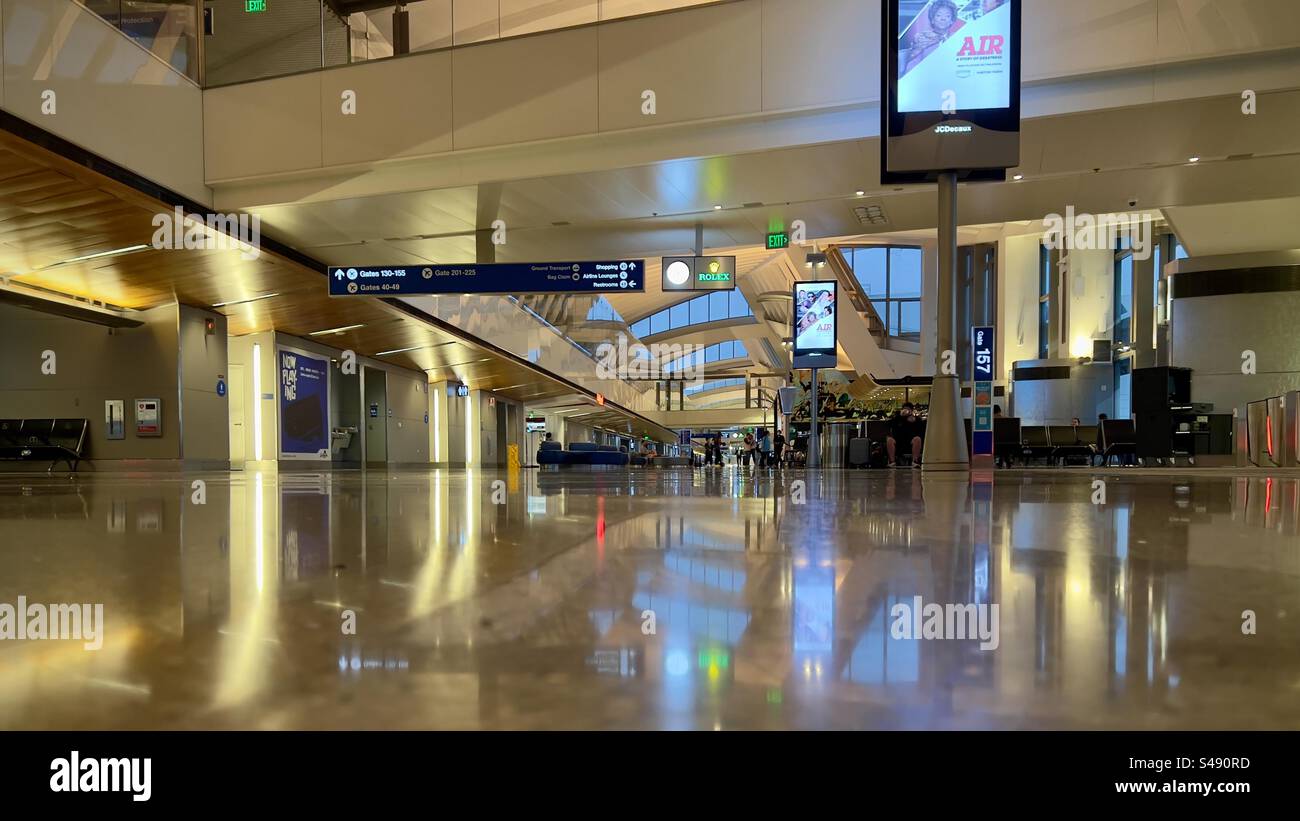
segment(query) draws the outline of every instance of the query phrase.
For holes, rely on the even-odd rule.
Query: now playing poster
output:
[[[297,350],[277,348],[279,392],[281,459],[329,459],[329,360],[307,355]]]
[[[1012,6],[1017,0],[899,0],[899,36],[897,109],[907,113],[940,111],[951,105],[950,112],[1005,108],[1011,105]]]

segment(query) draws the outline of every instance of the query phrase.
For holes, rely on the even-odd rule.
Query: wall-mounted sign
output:
[[[455,395],[458,397],[468,397],[469,393],[469,389],[467,385],[463,384],[457,384],[455,387]]]
[[[972,371],[973,389],[972,454],[978,456],[992,456],[994,437],[992,420],[995,343],[993,327],[981,326],[971,329]]]
[[[105,417],[106,439],[111,440],[121,440],[125,438],[124,423],[124,400],[105,400]]]
[[[267,11],[267,0],[245,0],[245,9],[246,13],[259,13]]]
[[[224,378],[219,376],[216,385],[216,392],[219,397],[225,397],[227,392],[227,387]]]
[[[966,180],[1005,180],[1005,169],[1019,165],[1021,58],[1021,0],[884,0],[882,22],[882,183],[924,182],[945,171],[957,171]]]
[[[330,296],[399,296],[429,294],[496,294],[644,292],[644,260],[617,260],[609,261],[475,264],[392,267],[328,267],[329,292]]]
[[[279,395],[280,455],[282,459],[329,459],[329,386],[330,363],[328,357],[316,357],[297,350],[277,348]]]
[[[368,414],[370,418],[379,418],[379,403],[370,403],[368,409]]]
[[[837,323],[836,308],[838,283],[834,281],[795,282],[793,299],[794,303],[792,336],[794,340],[794,367],[799,369],[814,367],[834,367],[837,362]]]
[[[691,257],[663,257],[661,261],[662,291],[697,291],[734,290],[736,286],[736,258],[732,256],[709,256]]]
[[[161,400],[156,398],[135,399],[135,420],[137,437],[161,437]]]
[[[770,232],[767,236],[767,249],[772,250],[783,249],[788,247],[790,243],[789,236],[784,230],[777,232]]]

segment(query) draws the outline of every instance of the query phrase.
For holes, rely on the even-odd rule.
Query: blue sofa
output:
[[[628,454],[613,446],[576,442],[570,444],[567,450],[561,448],[559,442],[543,442],[537,454],[538,466],[626,466],[630,463]]]

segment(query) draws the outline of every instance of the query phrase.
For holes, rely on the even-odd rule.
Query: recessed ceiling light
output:
[[[1023,179],[1024,175],[1022,174],[1017,174],[1013,176],[1014,181],[1019,181]]]
[[[34,270],[44,270],[64,265],[87,261],[90,260],[134,253],[151,248],[151,246],[147,244],[139,244],[122,248],[85,255],[63,260],[49,265],[43,266]]]
[[[721,204],[717,204],[713,207],[715,211],[719,211],[722,210],[723,206]]]
[[[355,324],[308,333],[308,335],[313,337],[325,335],[342,333],[346,331],[365,327],[364,324]]]
[[[420,349],[427,346],[413,346],[405,348],[386,351],[375,354],[377,357],[412,351]]]
[[[1200,160],[1199,156],[1191,156],[1193,157],[1189,157],[1188,162],[1192,163],[1196,163]]]
[[[211,306],[215,308],[254,302],[279,296],[278,292],[261,295],[245,299],[216,303]]]
[[[865,196],[865,191],[863,190],[857,190],[854,194],[859,197]]]

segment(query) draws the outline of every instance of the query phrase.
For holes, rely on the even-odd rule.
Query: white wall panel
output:
[[[452,52],[455,143],[457,149],[522,142],[590,133],[596,130],[596,101],[597,97],[596,28],[591,27],[485,44]]]
[[[208,90],[203,94],[203,116],[207,124],[207,136],[203,143],[208,180],[215,180],[321,167],[322,158],[321,84],[324,72],[315,72]]]
[[[762,3],[758,0],[739,2],[600,25],[600,127],[603,131],[754,113],[761,109]],[[653,116],[642,115],[642,95],[645,90],[655,91],[657,111]]]
[[[762,77],[764,110],[779,110],[878,99],[880,87],[880,11],[878,2],[858,0],[764,0],[762,8],[763,18]]]
[[[326,166],[448,151],[452,149],[451,52],[443,51],[410,56],[404,59],[361,64],[344,71],[328,71],[320,75],[320,100],[323,162]],[[355,92],[356,114],[343,114],[342,94],[346,91]],[[407,82],[413,69],[423,80],[418,83]]]

